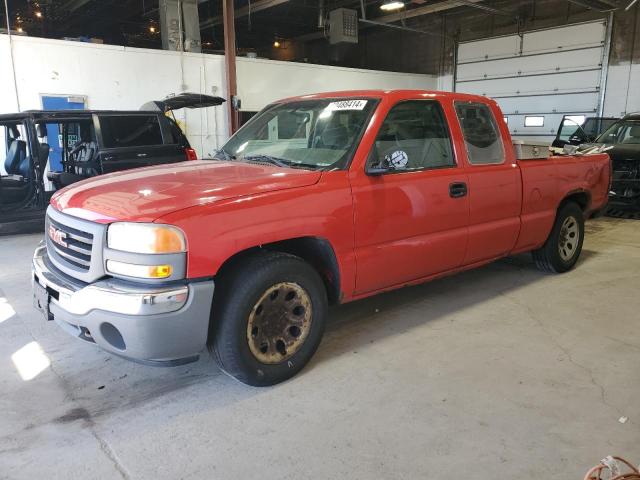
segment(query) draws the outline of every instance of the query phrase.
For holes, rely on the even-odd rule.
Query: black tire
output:
[[[532,252],[533,258],[538,269],[545,272],[554,273],[562,273],[571,270],[578,260],[581,253],[584,237],[584,216],[580,207],[575,202],[568,202],[559,208],[554,225],[550,234],[544,245],[539,249]],[[577,235],[571,238],[567,235],[565,225],[571,224],[571,219],[575,220]],[[572,249],[567,249],[569,245]],[[568,246],[563,249],[564,245]]]
[[[327,294],[323,281],[315,270],[301,258],[280,252],[261,251],[238,262],[218,279],[213,303],[211,333],[209,344],[219,365],[225,372],[243,383],[254,386],[270,386],[286,380],[298,373],[308,362],[319,346],[324,330],[328,307]],[[264,299],[265,292],[284,281],[300,287],[309,296],[311,308],[311,320],[305,336],[294,353],[285,360],[278,363],[263,363],[254,355],[249,344],[248,328],[250,315],[255,314],[257,302]]]

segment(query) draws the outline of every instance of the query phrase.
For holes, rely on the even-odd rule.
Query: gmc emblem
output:
[[[61,231],[50,225],[48,230],[48,234],[51,239],[54,243],[58,244],[64,247],[68,247],[66,240],[67,236],[65,232]]]

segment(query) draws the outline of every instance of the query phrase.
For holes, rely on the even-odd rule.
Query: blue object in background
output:
[[[50,171],[62,171],[62,141],[61,132],[57,124],[47,124],[47,138],[50,146],[49,159],[49,167]],[[71,102],[67,96],[42,96],[43,110],[81,110],[85,109],[84,102]]]

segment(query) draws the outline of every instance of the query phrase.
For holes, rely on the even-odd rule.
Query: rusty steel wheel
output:
[[[312,314],[312,303],[309,295],[298,283],[282,282],[274,285],[267,289],[255,304],[250,312],[247,327],[247,340],[251,352],[258,361],[265,364],[277,364],[285,361],[292,357],[303,345],[309,333],[313,319]]]
[[[327,291],[324,282],[315,268],[301,258],[283,252],[259,251],[240,260],[217,278],[217,291],[214,295],[210,332],[214,356],[223,371],[244,383],[255,386],[268,386],[287,380],[303,369],[319,346],[324,331],[328,310]]]

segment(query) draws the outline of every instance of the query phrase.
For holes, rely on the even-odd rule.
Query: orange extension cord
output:
[[[608,472],[607,480],[640,480],[640,471],[633,465],[624,459],[617,457],[608,456],[604,459],[599,464],[588,471],[583,480],[603,480],[602,473]],[[627,473],[621,473],[620,463],[624,464],[630,471]]]

